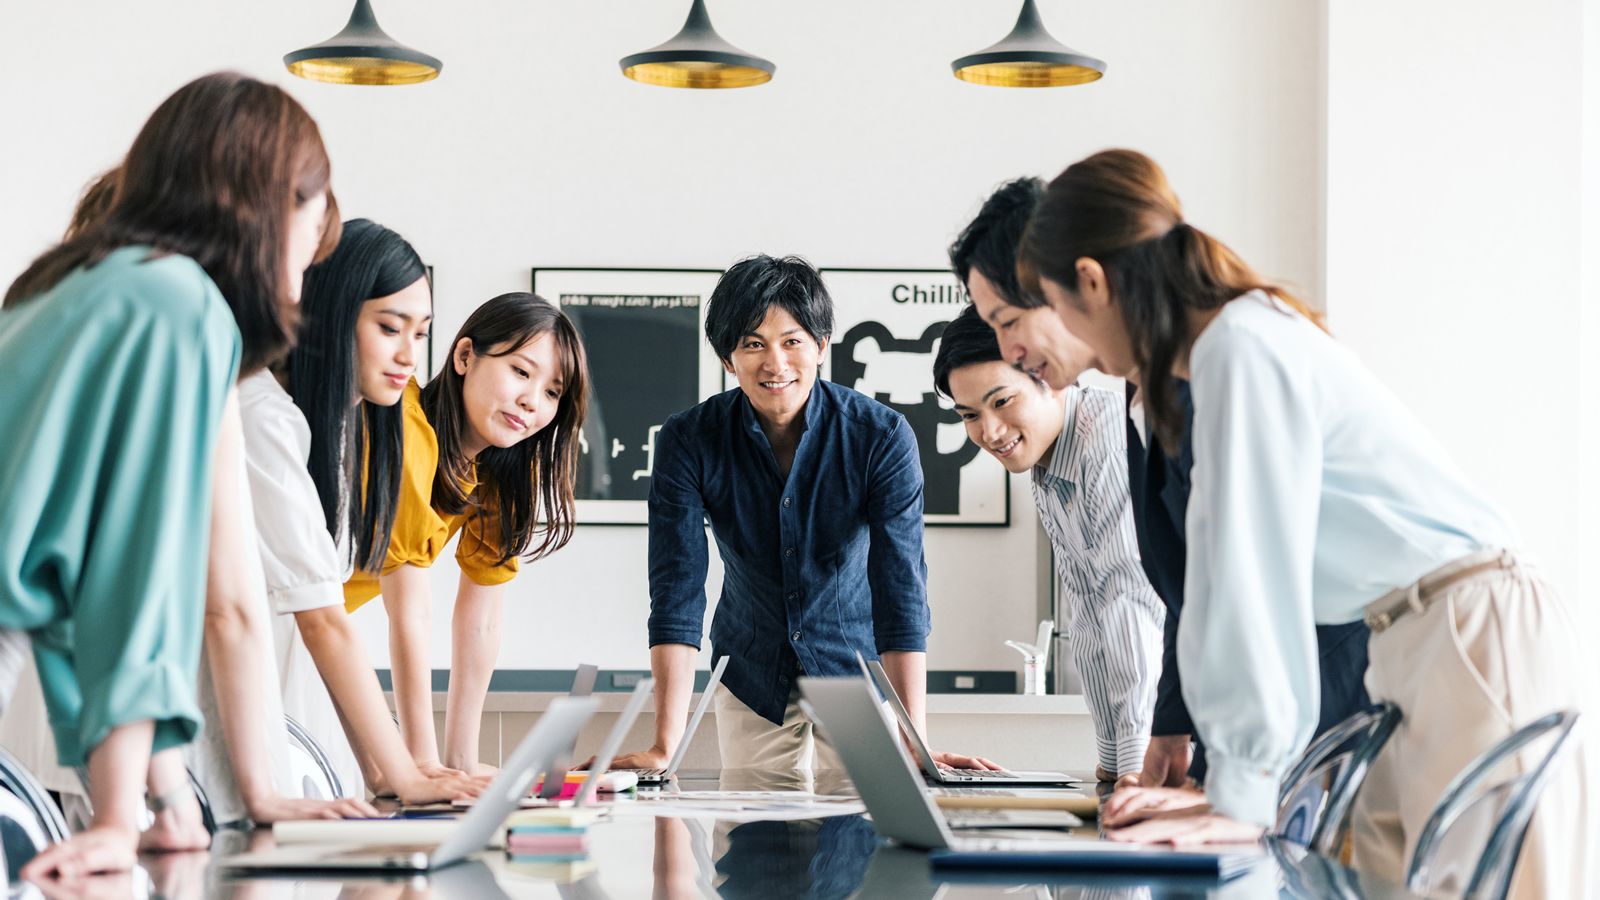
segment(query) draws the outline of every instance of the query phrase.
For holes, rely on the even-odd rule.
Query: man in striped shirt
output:
[[[1033,494],[1040,519],[1050,541],[1070,620],[1068,633],[1097,736],[1099,778],[1109,781],[1141,770],[1149,737],[1162,651],[1163,607],[1140,566],[1129,501],[1122,398],[1113,392],[1075,385],[1078,375],[1094,364],[1092,353],[1082,343],[1063,344],[1059,333],[1048,343],[1029,339],[1037,330],[1062,327],[1050,310],[1022,310],[1003,302],[1001,291],[1016,290],[1014,251],[1035,200],[1027,182],[1014,182],[997,191],[951,249],[953,268],[966,284],[974,302],[945,329],[934,364],[935,388],[953,399],[971,440],[997,458],[1010,473],[1031,472]],[[1026,372],[1004,357],[996,332],[1007,334],[1007,344],[1078,347],[1078,351],[1031,358]]]

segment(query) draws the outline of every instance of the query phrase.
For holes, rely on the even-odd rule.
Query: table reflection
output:
[[[211,859],[270,843],[270,832],[221,834],[211,854],[185,854],[146,858],[143,871],[95,884],[93,892],[49,893],[44,896],[202,898],[452,898],[559,897],[581,900],[652,898],[659,900],[718,897],[956,900],[993,897],[1062,900],[1160,900],[1171,897],[1252,900],[1281,897],[1350,900],[1386,900],[1410,896],[1406,892],[1289,845],[1274,845],[1271,856],[1248,874],[1229,882],[1162,875],[1097,876],[1060,872],[942,873],[930,869],[927,854],[881,843],[866,817],[851,815],[788,821],[733,822],[711,814],[688,818],[646,815],[645,805],[671,800],[619,800],[633,807],[633,813],[619,813],[589,829],[589,855],[550,862],[528,862],[491,850],[479,859],[420,877],[316,874],[265,876],[231,872],[207,864]],[[676,789],[685,791],[804,791],[833,796],[854,794],[842,772],[730,772],[685,774]]]

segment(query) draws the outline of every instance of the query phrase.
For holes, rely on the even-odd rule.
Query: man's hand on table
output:
[[[624,769],[651,769],[664,767],[670,759],[670,753],[660,746],[656,745],[644,751],[631,753],[619,756],[614,759],[609,767],[613,770]],[[581,768],[587,769],[593,762],[592,756]]]
[[[994,762],[982,757],[960,754],[944,751],[930,751],[935,763],[944,768],[1002,771],[1003,767]]]
[[[1135,786],[1177,788],[1191,786],[1188,772],[1192,759],[1191,735],[1154,735],[1147,746],[1142,771],[1124,775],[1117,779],[1117,788]]]

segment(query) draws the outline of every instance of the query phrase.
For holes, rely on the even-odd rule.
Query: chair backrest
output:
[[[1537,801],[1555,768],[1554,763],[1568,741],[1580,714],[1570,710],[1548,714],[1520,728],[1478,757],[1447,786],[1441,799],[1420,834],[1406,878],[1407,889],[1421,894],[1445,889],[1468,898],[1504,898]],[[1524,753],[1532,742],[1548,739],[1546,750],[1530,763]],[[1500,771],[1521,759],[1520,772],[1508,779],[1491,781]]]
[[[1275,828],[1276,836],[1327,854],[1336,854],[1353,800],[1378,753],[1393,734],[1401,719],[1400,709],[1392,703],[1379,703],[1360,711],[1324,732],[1313,741],[1282,781],[1278,816]]]
[[[344,796],[342,782],[323,748],[296,720],[286,714],[285,721],[289,737],[289,763],[292,776],[306,798],[329,800],[337,799]]]
[[[3,847],[7,884],[18,884],[21,868],[48,845],[67,839],[68,831],[64,817],[43,786],[15,757],[0,748],[0,847]]]
[[[202,819],[202,823],[208,834],[215,835],[218,829],[213,810],[208,794],[200,781],[195,775],[192,769],[186,769],[188,779],[195,795]]]

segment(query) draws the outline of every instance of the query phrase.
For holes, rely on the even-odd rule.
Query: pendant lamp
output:
[[[644,83],[668,87],[712,89],[755,86],[769,81],[776,67],[772,62],[745,52],[731,45],[718,35],[711,23],[703,0],[693,0],[688,17],[682,29],[670,40],[654,48],[624,57],[619,62],[625,77]]]
[[[1034,0],[1025,0],[1013,31],[999,42],[981,51],[955,60],[951,67],[957,78],[974,84],[1004,87],[1047,87],[1083,84],[1101,79],[1107,63],[1065,46],[1054,39],[1044,27]]]
[[[283,61],[291,73],[310,80],[339,84],[392,85],[414,84],[435,79],[440,73],[443,64],[436,58],[401,44],[385,33],[378,25],[369,0],[357,0],[345,29],[327,40],[286,55]]]

